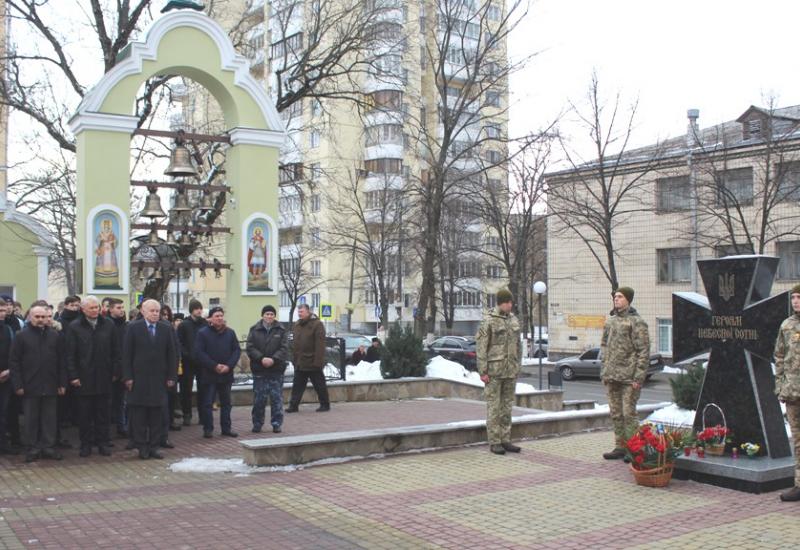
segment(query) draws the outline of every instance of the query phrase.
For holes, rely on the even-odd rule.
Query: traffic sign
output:
[[[320,312],[319,317],[322,319],[333,319],[333,304],[320,304]]]
[[[376,304],[375,307],[375,316],[376,318],[380,318],[382,314],[382,309],[380,305],[381,304]]]

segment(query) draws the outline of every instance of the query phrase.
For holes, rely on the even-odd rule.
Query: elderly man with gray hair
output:
[[[66,333],[66,364],[69,383],[75,392],[77,400],[79,417],[80,457],[90,457],[93,447],[97,446],[99,454],[110,457],[110,399],[113,382],[121,377],[121,355],[119,338],[113,322],[100,314],[101,306],[100,301],[94,296],[86,296],[81,302],[83,316],[71,322]]]

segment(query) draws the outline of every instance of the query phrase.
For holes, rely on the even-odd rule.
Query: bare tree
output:
[[[800,124],[800,117],[776,110],[774,98],[768,98],[768,108],[750,108],[747,120],[717,126],[696,137],[692,165],[696,172],[696,238],[698,243],[715,249],[722,254],[763,254],[769,244],[789,236],[796,236],[800,230],[800,215],[795,208],[786,208],[788,203],[800,200],[800,140],[795,136]],[[742,146],[751,146],[751,151],[745,156],[747,166],[742,166]]]
[[[402,300],[401,290],[403,278],[410,275],[412,262],[402,252],[402,240],[411,238],[403,221],[409,217],[411,203],[406,199],[404,186],[397,186],[397,178],[383,174],[371,174],[367,171],[355,168],[338,187],[325,195],[329,210],[336,213],[336,219],[327,224],[324,231],[326,244],[331,250],[353,254],[353,268],[358,268],[361,275],[352,274],[353,279],[363,281],[362,286],[374,296],[381,311],[380,322],[385,328],[389,323],[389,307],[393,302]]]
[[[289,311],[289,325],[293,325],[294,313],[302,297],[319,287],[323,282],[322,278],[313,272],[312,262],[317,261],[317,257],[309,247],[299,244],[292,244],[281,247],[288,253],[281,257],[279,265],[279,274],[281,282],[290,302]]]
[[[444,204],[467,191],[464,183],[503,166],[509,158],[509,150],[518,150],[503,130],[503,123],[508,113],[507,96],[508,76],[523,66],[527,58],[510,63],[505,47],[507,38],[527,11],[527,4],[521,0],[509,2],[504,10],[490,1],[478,3],[437,0],[433,3],[433,13],[426,14],[425,20],[436,27],[426,34],[426,42],[423,47],[424,82],[434,90],[434,104],[424,104],[419,112],[411,111],[412,141],[422,155],[425,167],[421,174],[410,176],[420,208],[418,219],[421,261],[421,279],[414,330],[420,337],[433,329],[437,315],[437,261],[440,251]]]
[[[546,191],[544,174],[550,165],[553,143],[557,137],[551,132],[552,126],[535,137],[534,143],[508,164],[511,182],[509,186],[501,186],[480,180],[471,197],[483,223],[490,232],[479,248],[487,264],[487,275],[494,278],[507,277],[509,289],[516,298],[516,306],[524,327],[533,329],[531,289],[534,281],[546,278],[546,215],[544,206]]]
[[[649,183],[649,175],[657,166],[660,153],[660,145],[634,155],[629,148],[637,112],[637,101],[625,110],[621,104],[622,100],[619,93],[608,103],[601,94],[599,79],[594,73],[588,90],[586,107],[570,104],[572,114],[576,115],[579,131],[589,133],[594,159],[587,160],[561,136],[560,142],[570,169],[550,175],[548,183],[548,204],[562,226],[562,230],[573,234],[583,243],[597,263],[609,283],[612,292],[619,287],[617,268],[616,231],[633,213],[652,210],[652,201],[643,196],[642,187]],[[636,171],[628,170],[633,162],[638,162]]]

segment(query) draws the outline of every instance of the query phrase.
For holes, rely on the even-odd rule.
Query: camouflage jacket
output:
[[[608,318],[605,324],[601,345],[601,358],[602,362],[601,377],[603,381],[612,381],[625,383],[644,382],[649,363],[650,347],[648,328],[647,324],[638,314],[634,308],[630,307],[625,310],[617,312]]]
[[[800,401],[800,315],[794,314],[785,320],[781,325],[777,339],[774,353],[775,363],[775,391],[779,399],[786,401]]]
[[[505,378],[514,378],[519,374],[521,366],[521,354],[520,325],[514,313],[504,314],[497,308],[493,308],[484,318],[476,335],[478,372],[482,375],[487,373],[490,377]]]

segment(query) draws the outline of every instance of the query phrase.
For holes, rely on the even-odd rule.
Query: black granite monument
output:
[[[735,446],[745,442],[758,443],[767,457],[777,459],[792,456],[779,403],[774,393],[774,377],[771,366],[775,342],[781,322],[790,314],[789,293],[769,296],[780,258],[763,256],[733,256],[719,259],[698,261],[698,267],[708,297],[695,293],[673,293],[673,359],[679,361],[710,350],[710,355],[694,422],[695,431],[702,428],[702,412],[706,404],[714,403],[722,409]],[[741,487],[734,483],[709,482],[759,493],[764,487]],[[740,459],[734,465],[747,468],[748,459]],[[709,415],[707,424],[716,425],[720,420]],[[779,474],[770,487],[782,487]],[[703,482],[699,477],[688,476]],[[704,464],[714,464],[715,459]]]

